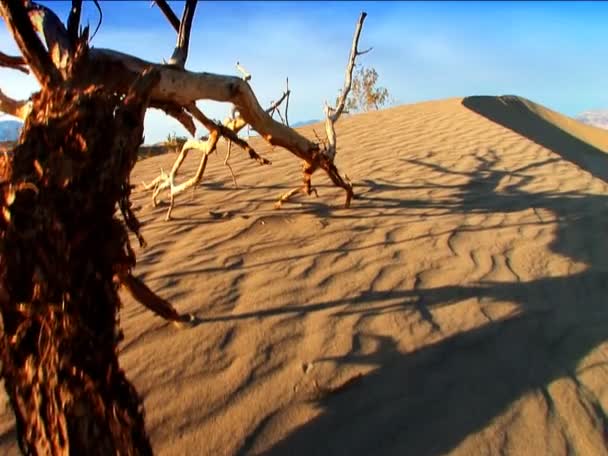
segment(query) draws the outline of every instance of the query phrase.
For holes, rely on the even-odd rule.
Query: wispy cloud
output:
[[[374,51],[361,57],[360,63],[376,67],[381,82],[401,103],[455,96],[512,93],[525,96],[571,115],[593,106],[608,106],[608,91],[604,90],[608,64],[605,58],[608,50],[604,24],[608,3],[580,2],[200,2],[194,22],[188,69],[236,75],[235,62],[239,59],[253,75],[251,83],[263,106],[281,94],[287,75],[293,90],[290,117],[293,121],[321,117],[323,100],[333,101],[343,83],[343,76],[355,22],[361,9],[369,13],[362,35],[362,46],[374,46]],[[103,2],[104,22],[92,45],[99,47],[110,47],[158,62],[169,57],[175,44],[176,35],[160,12],[145,2]],[[155,110],[146,115],[146,141],[162,140],[171,131],[185,133],[177,123]],[[13,96],[22,97],[35,89],[35,81],[18,73],[0,69],[0,86]],[[228,106],[204,101],[202,105],[210,117],[222,118],[230,111]],[[0,27],[0,43],[3,51],[13,53],[16,49],[4,28]],[[69,9],[69,2],[46,2],[64,17]],[[87,2],[85,19],[93,26],[98,14]],[[184,3],[171,2],[179,14]]]

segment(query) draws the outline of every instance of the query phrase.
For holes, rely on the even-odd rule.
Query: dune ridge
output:
[[[234,189],[229,171],[222,164],[226,144],[212,157],[203,184],[192,194],[180,195],[170,223],[162,221],[167,206],[151,208],[149,192],[138,192],[132,197],[149,247],[138,251],[137,275],[182,312],[193,312],[204,321],[194,328],[178,330],[138,306],[127,296],[120,320],[126,334],[120,352],[121,363],[145,400],[147,424],[155,451],[160,455],[321,454],[496,454],[607,455],[608,358],[608,248],[604,239],[608,226],[608,131],[587,127],[529,101],[514,97],[466,97],[420,103],[342,118],[338,124],[338,167],[352,178],[358,197],[349,209],[340,208],[344,195],[319,172],[312,177],[320,198],[299,197],[279,211],[272,210],[277,196],[301,181],[300,164],[294,156],[252,137],[251,145],[274,164],[261,168],[233,148],[231,163],[240,186]],[[162,167],[169,170],[175,156],[169,153],[139,161],[131,181],[152,180]],[[15,454],[13,419],[4,395],[0,413],[0,452]],[[181,178],[193,173],[198,163],[194,153],[184,164]],[[320,123],[297,128],[308,137],[323,131]]]

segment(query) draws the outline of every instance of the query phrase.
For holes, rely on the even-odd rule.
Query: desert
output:
[[[137,305],[127,295],[120,319],[126,335],[120,346],[120,362],[144,399],[147,424],[155,451],[159,454],[523,454],[606,454],[606,286],[607,170],[608,132],[579,123],[525,99],[511,96],[455,98],[425,102],[345,117],[338,126],[340,145],[336,160],[351,177],[357,197],[348,210],[341,207],[342,194],[325,175],[314,175],[319,197],[299,196],[278,211],[273,208],[274,199],[300,178],[292,156],[253,137],[250,144],[274,163],[261,167],[238,153],[232,158],[238,189],[221,159],[227,144],[222,142],[201,185],[177,203],[171,222],[163,221],[166,204],[152,208],[149,192],[140,189],[132,196],[149,247],[138,250],[137,274],[181,312],[190,312],[202,320],[194,327],[180,330]],[[161,167],[170,168],[176,155],[169,153],[138,161],[132,182],[151,180]],[[3,398],[0,426],[2,454],[17,454],[12,411]],[[183,176],[193,173],[199,161],[193,156],[183,164]],[[297,129],[308,138],[323,126],[316,124]]]

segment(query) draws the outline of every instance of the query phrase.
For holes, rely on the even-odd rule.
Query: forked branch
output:
[[[169,189],[170,202],[165,219],[169,221],[175,202],[175,197],[190,188],[194,187],[200,183],[207,165],[209,155],[215,151],[220,137],[224,137],[232,143],[233,142],[249,153],[250,157],[262,165],[270,164],[269,160],[259,156],[249,144],[238,136],[237,132],[230,127],[237,127],[242,128],[245,124],[238,123],[226,125],[218,124],[210,120],[193,103],[185,109],[210,132],[209,137],[205,140],[189,139],[183,146],[168,176],[163,172],[150,184],[143,183],[145,189],[153,188],[153,205],[156,206],[159,193],[165,189]],[[179,185],[175,185],[175,179],[180,168],[190,150],[198,150],[202,152],[201,162],[194,176]]]
[[[62,79],[60,74],[44,46],[34,31],[24,4],[20,1],[0,0],[0,14],[3,18],[21,53],[26,63],[42,87],[57,86]]]
[[[168,63],[171,65],[175,65],[179,68],[184,68],[187,59],[191,29],[193,19],[197,3],[197,0],[186,0],[178,33],[178,38],[176,47],[174,50],[173,54]]]
[[[240,124],[249,125],[273,146],[279,146],[287,149],[306,163],[306,169],[311,173],[320,167],[326,171],[334,183],[344,189],[346,193],[345,207],[349,205],[353,194],[351,184],[340,177],[333,163],[336,151],[336,140],[334,126],[344,108],[342,102],[335,108],[327,108],[326,128],[328,137],[327,146],[310,140],[286,125],[273,119],[269,113],[262,108],[247,81],[237,77],[207,73],[195,73],[171,66],[151,63],[123,53],[105,49],[90,49],[88,55],[90,60],[89,71],[82,74],[80,79],[86,84],[102,84],[109,90],[124,94],[129,85],[145,68],[152,67],[160,72],[161,78],[159,83],[152,91],[151,106],[170,105],[179,107],[186,111],[195,102],[202,99],[232,103],[239,113]],[[345,100],[350,89],[351,75],[355,57],[361,54],[357,47],[360,33],[366,13],[362,13],[357,24],[345,84],[341,98]],[[70,41],[59,36],[53,37],[52,33],[68,35],[64,28],[47,26],[45,36],[47,43],[54,41],[60,48],[62,43]],[[42,13],[41,22],[59,21],[54,15]],[[62,61],[54,60],[57,67],[61,67]],[[304,188],[309,189],[311,185],[307,183]]]
[[[326,103],[325,108],[325,117],[326,115],[325,125],[328,144],[326,154],[333,162],[337,151],[337,139],[335,131],[335,124],[343,113],[348,95],[351,89],[352,81],[352,74],[354,69],[357,56],[364,54],[370,51],[372,48],[362,51],[357,50],[360,36],[364,21],[367,15],[365,12],[362,12],[357,23],[345,75],[345,82],[337,106],[333,108]]]

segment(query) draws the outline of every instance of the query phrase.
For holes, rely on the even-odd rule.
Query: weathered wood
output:
[[[184,68],[187,59],[189,46],[190,36],[192,23],[197,3],[197,0],[186,0],[178,33],[177,43],[173,53],[168,63],[171,65],[175,65],[180,68]]]
[[[332,173],[319,164],[328,160],[333,163],[336,152],[336,139],[334,125],[343,110],[338,106],[334,112],[327,107],[328,119],[326,123],[328,137],[327,146],[311,141],[286,125],[276,121],[262,108],[247,81],[233,76],[191,72],[174,66],[151,63],[130,55],[107,49],[90,49],[89,56],[95,70],[83,76],[83,81],[102,84],[121,93],[146,67],[152,67],[159,71],[162,79],[152,94],[152,104],[171,104],[184,107],[189,106],[199,100],[209,100],[232,103],[240,113],[240,117],[272,145],[285,148],[309,165],[307,169],[313,172],[320,167],[326,171],[334,183],[344,189],[346,193],[345,207],[348,207],[353,194],[352,186],[348,180],[343,180],[338,174]],[[357,25],[349,62],[354,66],[354,60],[359,53],[356,48],[366,14],[362,13]],[[48,13],[44,19],[50,22],[60,22],[54,14]],[[59,34],[63,33],[60,26],[49,26],[44,28]],[[59,37],[48,37],[46,42],[60,43],[64,41]],[[343,99],[347,96],[350,85],[347,80],[343,94]],[[280,207],[286,198],[282,197],[276,207]],[[61,66],[61,62],[57,61],[56,65]],[[352,73],[351,64],[348,73]]]
[[[362,12],[357,23],[349,57],[349,61],[346,69],[344,86],[338,101],[338,105],[334,108],[330,107],[327,103],[325,106],[325,114],[326,116],[325,125],[328,142],[326,154],[333,162],[337,149],[337,139],[335,131],[335,124],[343,113],[348,95],[350,91],[352,83],[352,75],[355,65],[356,57],[368,52],[371,48],[363,52],[358,51],[358,44],[364,21],[367,15],[365,12]]]
[[[31,26],[30,20],[24,4],[20,1],[0,0],[0,15],[2,16],[22,55],[41,87],[58,86],[62,78],[42,43]]]

